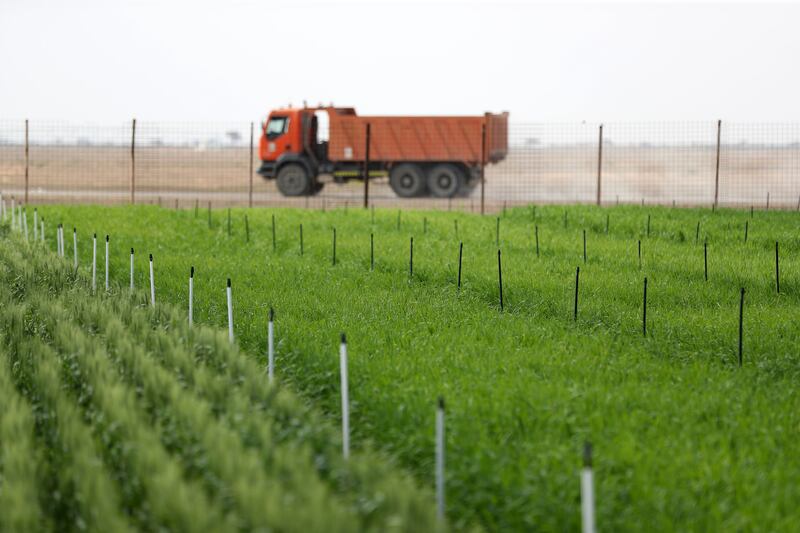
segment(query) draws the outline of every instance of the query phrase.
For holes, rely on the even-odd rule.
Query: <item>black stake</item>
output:
[[[370,235],[370,271],[374,270],[374,235],[372,232]]]
[[[577,267],[576,272],[575,288],[574,303],[574,321],[577,321],[578,311],[578,305],[579,283],[579,279],[580,269],[581,268]]]
[[[463,246],[463,242],[460,242],[459,249],[458,272],[457,285],[458,291],[460,291],[461,285],[462,264]]]
[[[277,250],[276,249],[276,238],[275,219],[275,215],[273,214],[271,218],[272,222],[272,241],[273,251]]]
[[[194,213],[195,218],[199,217],[198,216],[199,208],[199,199],[196,199]]]
[[[500,247],[499,246],[499,242],[500,226],[500,219],[498,216],[496,219],[496,246]]]
[[[752,220],[754,213],[754,207],[751,203],[750,216]]]
[[[245,215],[245,220],[246,238],[246,242],[250,243],[249,242],[249,220],[247,215]]]
[[[583,233],[583,254],[584,264],[586,264],[587,260],[586,238],[586,231],[584,228]]]
[[[705,281],[708,281],[708,271],[707,250],[707,241],[704,241],[704,277]]]
[[[564,228],[566,229],[567,227],[567,212],[565,209],[563,219]]]
[[[300,248],[300,254],[302,257],[304,253],[303,232],[303,227],[302,222],[299,226],[299,230]]]
[[[641,244],[641,240],[638,240],[638,255],[639,267],[640,271],[642,267],[642,261]]]
[[[780,282],[779,259],[779,246],[776,240],[775,247],[775,260],[776,282],[776,292],[780,294]]]
[[[336,264],[336,228],[334,227],[332,231],[333,231],[332,236],[333,234],[332,245],[332,265],[335,266]]]
[[[742,367],[743,361],[743,311],[744,303],[745,289],[743,286],[740,290],[740,301],[739,324],[739,337],[738,350],[739,366]]]
[[[231,212],[230,208],[228,208],[227,213],[227,231],[229,238],[231,235]]]
[[[423,234],[426,234],[427,232],[427,217],[424,217],[423,222]]]
[[[699,233],[700,225],[700,221],[698,221],[697,224],[696,231],[695,244],[697,244],[699,239]]]
[[[647,277],[644,278],[643,301],[643,335],[646,336],[647,334]]]
[[[539,246],[538,225],[537,224],[535,227],[535,237],[536,249],[536,253],[537,259],[540,255]]]
[[[501,313],[504,310],[503,293],[502,272],[501,261],[501,252],[498,248],[498,273],[499,293],[499,297]]]
[[[649,237],[650,235],[650,224],[651,218],[650,214],[648,214],[647,219],[646,232],[646,236]]]
[[[410,237],[410,246],[409,265],[409,278],[413,278],[413,237],[414,236]]]
[[[749,221],[746,221],[745,224],[744,239],[744,243],[747,243],[748,237],[748,231]]]

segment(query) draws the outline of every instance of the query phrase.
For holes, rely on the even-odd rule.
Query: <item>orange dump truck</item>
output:
[[[399,197],[416,197],[425,196],[448,197],[469,195],[479,181],[483,164],[495,163],[505,158],[508,148],[508,113],[471,116],[358,116],[353,108],[330,107],[290,108],[272,110],[262,128],[259,151],[262,163],[258,173],[266,179],[276,179],[279,191],[286,196],[303,196],[315,194],[322,189],[324,176],[330,176],[333,182],[342,183],[354,179],[388,177],[391,188]],[[485,125],[485,145],[482,131]],[[367,142],[368,125],[370,134]]]

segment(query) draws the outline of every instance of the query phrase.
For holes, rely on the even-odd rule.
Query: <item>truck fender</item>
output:
[[[316,170],[306,156],[302,154],[285,153],[278,157],[276,163],[276,176],[281,167],[289,163],[297,163],[302,165],[306,170],[311,178],[315,178],[317,174]]]

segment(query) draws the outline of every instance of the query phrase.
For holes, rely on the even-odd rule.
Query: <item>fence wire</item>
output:
[[[498,210],[505,206],[540,203],[639,203],[690,206],[718,206],[796,209],[800,206],[800,124],[710,122],[562,123],[509,123],[505,158],[485,164],[483,192],[479,181],[450,198],[431,196],[429,190],[410,198],[398,197],[385,170],[371,165],[368,204],[377,206],[446,209],[478,212]],[[261,124],[246,122],[214,123],[186,123],[131,121],[109,125],[52,121],[0,120],[0,192],[31,204],[46,203],[158,204],[173,207],[207,206],[289,206],[319,208],[363,205],[365,188],[360,178],[364,172],[358,164],[339,173],[346,179],[320,176],[321,190],[312,196],[286,197],[274,181],[259,176]],[[421,130],[409,122],[390,133],[373,130],[369,156],[374,164],[382,159],[420,151],[428,157],[452,162],[470,158],[460,172],[468,179],[477,142],[474,131],[449,128]],[[362,157],[363,141],[354,129],[345,138],[330,138],[327,147],[335,147],[343,153],[316,155],[344,160],[349,147],[355,149],[354,163]],[[423,166],[426,172],[436,165]]]

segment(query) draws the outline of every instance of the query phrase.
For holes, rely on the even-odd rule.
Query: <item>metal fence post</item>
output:
[[[721,120],[718,120],[717,127],[716,159],[715,176],[715,182],[714,205],[715,209],[718,205],[719,187],[720,152],[721,140]]]
[[[29,120],[25,118],[25,196],[25,204],[28,205],[29,189]]]
[[[370,154],[371,132],[371,127],[370,123],[366,123],[365,144],[365,152],[364,175],[364,208],[369,208],[369,174]]]
[[[130,187],[130,200],[133,205],[135,202],[135,146],[136,124],[136,119],[134,118],[132,119],[131,142],[131,164]]]
[[[601,188],[602,166],[603,135],[603,124],[600,124],[599,129],[598,153],[597,170],[597,181],[596,202],[597,206],[601,206]]]
[[[484,216],[485,210],[485,174],[486,152],[486,125],[485,121],[482,125],[481,150],[480,172],[481,176],[481,183],[480,214]]]
[[[255,123],[251,122],[250,127],[250,141],[249,164],[249,188],[248,205],[251,209],[253,206],[253,172],[254,150],[254,124]]]

